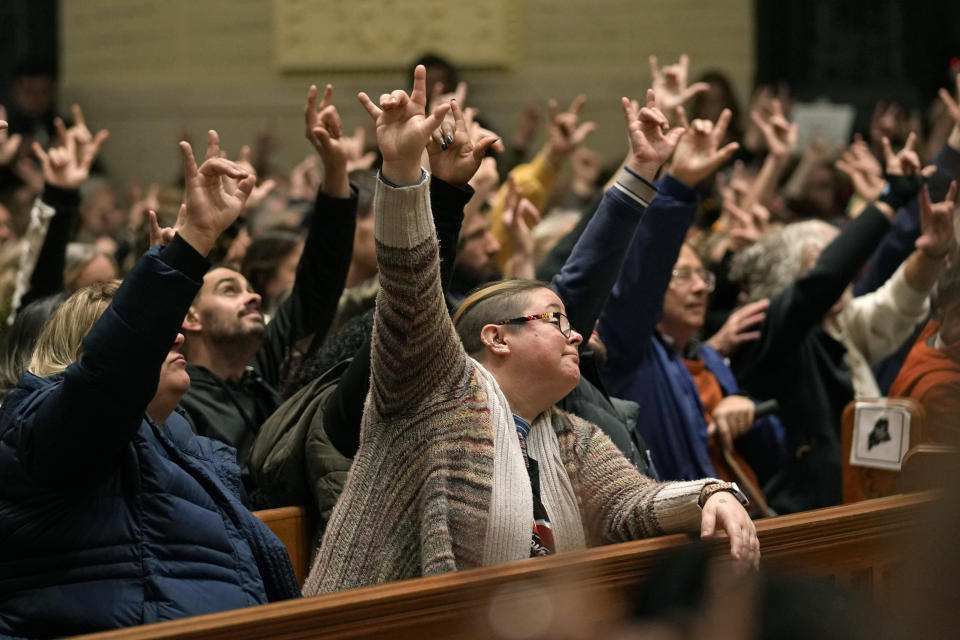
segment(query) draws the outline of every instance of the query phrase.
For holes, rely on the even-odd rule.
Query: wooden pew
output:
[[[935,443],[921,443],[908,451],[903,460],[900,483],[903,492],[923,491],[942,488],[949,483],[951,478],[955,478],[957,471],[960,467],[960,452],[953,446]]]
[[[852,466],[849,461],[853,437],[855,411],[857,400],[851,402],[845,407],[842,417],[842,460],[843,502],[846,504],[868,499],[892,495],[903,491],[901,484],[901,472],[881,469]],[[903,407],[911,414],[910,449],[930,440],[926,435],[925,412],[922,406],[907,398],[865,398],[858,401],[871,402],[882,401],[891,406]]]
[[[642,580],[666,555],[689,540],[685,535],[674,535],[504,565],[406,581],[104,633],[87,637],[129,640],[151,638],[211,638],[229,640],[261,638],[354,638],[369,637],[406,638],[493,637],[488,611],[511,603],[520,607],[534,607],[547,594],[559,594],[555,611],[562,612],[565,598],[577,603],[579,625],[615,620],[622,610],[622,590]],[[895,496],[757,521],[765,565],[796,574],[828,578],[870,591],[882,601],[890,597],[889,590],[899,573],[900,552],[911,528],[935,499],[930,493]],[[716,554],[725,554],[726,540],[714,542]]]

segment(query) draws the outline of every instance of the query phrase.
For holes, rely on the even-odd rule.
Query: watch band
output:
[[[700,499],[701,508],[711,496],[719,492],[727,492],[732,494],[743,507],[749,507],[749,501],[745,494],[741,491],[735,482],[718,482],[707,485],[702,489]]]

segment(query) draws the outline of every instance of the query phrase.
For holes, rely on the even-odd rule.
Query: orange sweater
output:
[[[937,442],[960,443],[960,360],[957,356],[957,348],[947,351],[941,350],[929,345],[930,339],[937,334],[940,325],[932,319],[924,329],[910,352],[890,390],[890,397],[909,397],[925,407],[930,436]]]

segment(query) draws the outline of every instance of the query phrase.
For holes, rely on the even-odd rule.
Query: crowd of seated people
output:
[[[205,160],[198,165],[189,142],[180,142],[184,173],[178,182],[133,189],[125,201],[97,159],[104,145],[125,143],[90,129],[79,105],[66,122],[47,108],[14,103],[0,113],[0,382],[0,636],[46,637],[123,627],[542,556],[669,533],[726,537],[731,560],[755,568],[762,555],[752,518],[835,505],[841,501],[841,412],[856,397],[910,396],[926,409],[933,437],[952,444],[960,430],[960,266],[954,212],[960,168],[960,92],[941,91],[939,116],[925,135],[885,110],[835,157],[817,141],[799,150],[785,95],[759,88],[745,122],[724,75],[713,71],[688,84],[689,59],[662,67],[651,57],[652,87],[637,99],[621,98],[624,122],[584,121],[585,95],[564,110],[528,108],[511,145],[466,102],[466,87],[443,59],[430,55],[410,71],[412,85],[354,105],[371,123],[347,135],[331,85],[307,90],[303,130],[312,154],[285,176],[262,149],[246,147],[231,161],[215,130],[207,133]],[[317,515],[310,575],[298,586],[284,547],[250,510],[301,504]],[[619,127],[629,140],[623,162],[602,172],[588,141],[596,126]],[[542,118],[543,146],[530,150]]]

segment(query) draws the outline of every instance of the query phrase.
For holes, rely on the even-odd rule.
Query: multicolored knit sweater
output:
[[[377,251],[381,280],[371,350],[371,387],[364,412],[359,449],[344,490],[332,514],[319,551],[303,591],[310,595],[528,558],[532,512],[524,506],[530,488],[509,410],[493,377],[466,354],[453,327],[441,292],[437,243],[431,217],[427,179],[412,187],[392,188],[379,181],[375,198]],[[565,487],[572,487],[573,516],[565,519],[568,531],[558,531],[558,550],[630,540],[665,533],[698,531],[700,519],[699,496],[703,486],[716,480],[658,484],[639,474],[598,427],[555,408],[537,420],[551,426],[556,440],[542,445],[545,451],[558,451],[560,477],[540,477],[546,492],[563,497]],[[512,432],[512,442],[502,436]]]

